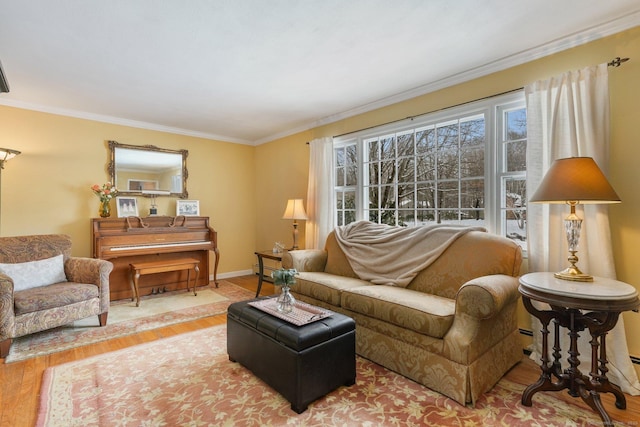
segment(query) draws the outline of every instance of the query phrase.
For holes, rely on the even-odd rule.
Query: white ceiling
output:
[[[640,25],[640,1],[634,0],[186,0],[0,0],[0,57],[11,91],[0,95],[0,104],[109,122],[247,144],[257,144],[409,98],[502,69]]]

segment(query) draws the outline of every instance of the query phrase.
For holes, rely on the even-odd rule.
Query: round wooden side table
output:
[[[522,396],[522,405],[531,407],[533,395],[540,391],[556,391],[568,389],[571,396],[580,398],[599,414],[605,426],[613,425],[611,418],[603,406],[599,393],[614,393],[616,408],[626,409],[626,399],[618,386],[610,382],[607,377],[606,335],[616,324],[622,311],[637,310],[640,305],[638,293],[634,287],[626,283],[611,279],[595,277],[593,282],[577,282],[558,279],[550,272],[524,274],[519,280],[520,284],[519,288],[525,308],[542,323],[542,336],[541,375],[537,382],[527,387]],[[591,338],[591,369],[588,377],[579,370],[578,336],[585,329],[589,331]],[[570,346],[568,350],[568,368],[563,370],[561,364],[560,326],[569,330]],[[553,361],[549,358],[548,328],[552,319],[554,326]],[[551,310],[539,310],[533,306],[532,300],[549,304]]]

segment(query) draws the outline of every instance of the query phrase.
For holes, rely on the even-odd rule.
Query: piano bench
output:
[[[193,288],[194,296],[197,296],[197,283],[199,275],[199,259],[187,258],[186,259],[168,260],[139,263],[134,263],[130,264],[131,272],[132,300],[136,299],[136,307],[140,306],[139,284],[139,280],[142,275],[166,272],[187,270],[187,291],[190,291],[190,278],[192,268],[195,272],[195,279],[193,283]]]

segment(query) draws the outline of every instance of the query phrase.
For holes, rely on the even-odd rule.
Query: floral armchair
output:
[[[109,275],[113,267],[112,263],[104,260],[71,256],[71,237],[61,234],[9,237],[0,237],[0,358],[5,358],[8,354],[14,338],[60,326],[94,315],[98,315],[100,327],[106,325],[110,301],[109,296]]]

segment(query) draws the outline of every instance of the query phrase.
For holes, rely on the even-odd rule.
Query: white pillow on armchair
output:
[[[0,263],[0,271],[8,276],[13,280],[14,286],[14,292],[53,284],[66,281],[66,276],[64,270],[63,254],[51,258],[40,260],[21,263]]]

